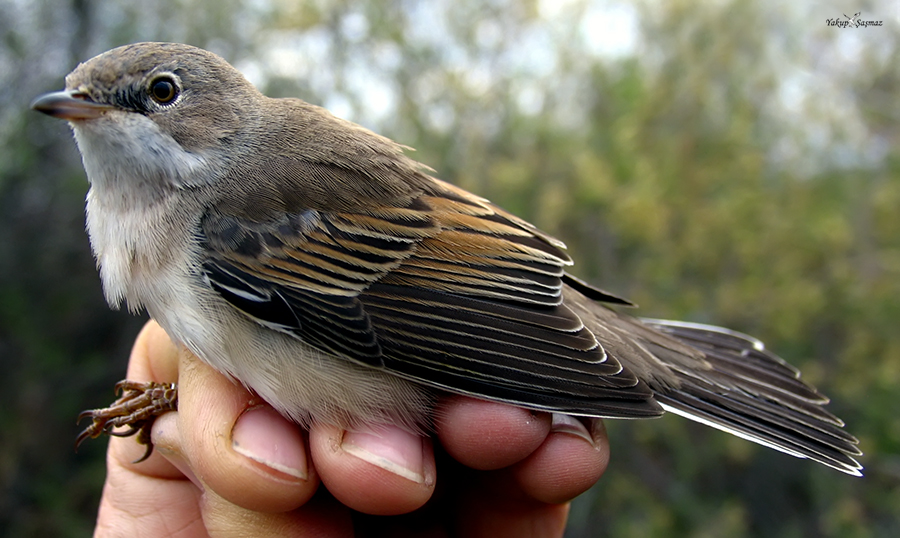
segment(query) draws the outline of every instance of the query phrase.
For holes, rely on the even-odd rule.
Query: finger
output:
[[[482,470],[500,469],[521,461],[541,446],[550,431],[551,423],[550,414],[536,412],[505,404],[484,401],[461,396],[448,396],[440,401],[435,413],[436,419],[436,431],[441,444],[450,456],[467,467]]]
[[[323,490],[300,508],[287,513],[263,513],[239,507],[211,492],[201,498],[203,519],[210,536],[214,538],[242,538],[250,536],[273,536],[289,538],[341,538],[354,536],[353,525],[349,509],[341,505]]]
[[[523,493],[538,501],[551,504],[565,503],[573,499],[594,485],[604,473],[609,461],[609,446],[605,427],[601,419],[590,419],[587,426],[576,418],[564,415],[554,414],[551,431],[544,443],[526,459],[513,466],[510,470],[515,481]]]
[[[204,488],[230,503],[248,510],[267,512],[286,512],[301,506],[312,497],[319,484],[314,467],[308,465],[306,441],[300,427],[284,418],[256,396],[185,351],[180,354],[178,410],[175,423],[159,420],[153,431],[153,439],[158,451],[195,478]]]
[[[317,424],[310,429],[310,447],[315,467],[328,491],[339,501],[352,509],[368,514],[381,515],[393,515],[407,513],[424,505],[433,494],[436,476],[433,449],[430,439],[418,436],[393,426],[382,426],[370,431],[348,431],[332,426]]]
[[[109,462],[94,538],[128,536],[134,538],[168,536],[196,537],[207,536],[199,509],[200,490],[187,480],[175,480],[156,477],[134,472],[121,465]]]
[[[152,381],[163,383],[178,382],[179,347],[175,345],[164,330],[153,320],[149,320],[139,334],[133,347],[128,366],[127,379],[141,382]]]
[[[563,536],[569,507],[568,501],[587,489],[597,481],[605,469],[609,458],[608,443],[602,421],[590,421],[590,429],[579,420],[560,415],[554,415],[550,431],[539,447],[521,461],[507,468],[485,473],[473,473],[467,477],[470,483],[456,491],[461,512],[455,525],[460,529],[459,535],[472,536],[512,537],[525,535],[544,536]]]
[[[501,497],[477,494],[461,500],[460,516],[456,523],[457,535],[472,538],[518,538],[524,536],[530,536],[552,538],[560,538],[564,535],[570,504],[546,504],[533,501],[529,503],[512,503]]]

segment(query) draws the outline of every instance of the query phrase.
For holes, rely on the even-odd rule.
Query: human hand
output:
[[[154,454],[143,463],[132,463],[143,455],[145,448],[129,438],[111,438],[107,458],[107,475],[95,535],[140,537],[249,536],[562,536],[568,510],[568,501],[590,487],[603,474],[609,458],[608,444],[601,420],[593,421],[590,430],[574,419],[458,396],[448,396],[437,403],[435,437],[439,444],[392,427],[380,428],[378,434],[344,431],[329,425],[314,424],[308,432],[279,415],[259,398],[173,344],[159,326],[151,321],[139,335],[129,362],[128,379],[136,381],[179,382],[178,411],[160,416],[153,427]]]

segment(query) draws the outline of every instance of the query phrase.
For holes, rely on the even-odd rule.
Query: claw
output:
[[[98,437],[103,433],[118,437],[127,437],[138,434],[137,441],[147,447],[145,454],[133,463],[138,463],[145,460],[151,455],[153,448],[151,437],[152,426],[157,417],[169,411],[177,411],[177,387],[174,383],[166,384],[152,382],[144,383],[125,380],[116,383],[115,390],[118,398],[110,407],[82,412],[78,417],[78,422],[89,416],[92,420],[91,424],[77,436],[75,444],[76,452],[78,447],[85,439]],[[114,431],[114,428],[128,427],[123,431]]]
[[[134,435],[140,431],[140,427],[132,424],[127,431],[113,431],[106,427],[106,433],[111,436],[122,437],[128,437]]]

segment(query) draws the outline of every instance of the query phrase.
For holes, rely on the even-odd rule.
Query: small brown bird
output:
[[[300,100],[266,98],[226,61],[209,52],[182,44],[144,43],[115,48],[78,66],[66,79],[66,90],[37,98],[32,108],[70,121],[91,186],[87,199],[87,226],[109,304],[115,308],[125,300],[132,311],[144,307],[169,335],[209,364],[252,389],[284,415],[303,425],[316,420],[346,427],[390,423],[415,431],[427,431],[434,394],[447,391],[549,412],[604,418],[652,418],[669,411],[792,455],[814,460],[851,475],[860,475],[858,441],[842,429],[843,422],[822,408],[829,400],[799,378],[799,372],[749,336],[709,325],[633,318],[605,305],[629,305],[627,301],[588,285],[565,271],[572,263],[561,242],[477,196],[430,176],[430,170],[405,156],[400,145]],[[95,422],[82,436],[94,436],[122,424],[149,432],[147,415],[130,415],[141,388],[132,384],[124,402],[90,414]]]

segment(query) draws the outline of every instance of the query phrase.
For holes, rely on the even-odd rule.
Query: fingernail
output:
[[[308,472],[305,445],[299,428],[293,423],[287,420],[270,407],[261,406],[248,409],[238,419],[232,431],[232,446],[235,451],[248,458],[287,475],[304,480],[308,478]]]
[[[345,431],[341,446],[345,452],[397,475],[420,484],[425,483],[424,469],[423,438],[393,426],[383,426],[371,431]]]
[[[563,433],[575,436],[586,441],[596,448],[596,444],[591,434],[583,423],[576,418],[566,414],[552,413],[551,433]]]

